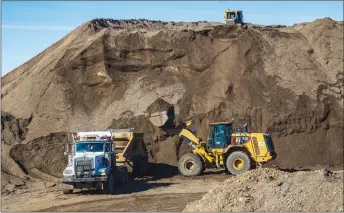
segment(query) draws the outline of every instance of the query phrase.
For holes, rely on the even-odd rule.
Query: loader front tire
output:
[[[228,156],[226,161],[226,165],[228,172],[234,175],[237,175],[243,173],[247,171],[251,168],[251,162],[249,156],[244,152],[240,151],[236,151],[234,152],[233,152]]]
[[[204,165],[201,158],[196,154],[194,153],[185,153],[179,160],[178,165],[178,169],[181,174],[188,177],[191,176],[196,176],[200,174],[203,170]]]

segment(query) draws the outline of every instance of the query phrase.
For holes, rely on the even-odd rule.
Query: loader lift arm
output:
[[[178,134],[178,136],[186,141],[188,145],[192,147],[194,152],[198,154],[202,157],[202,156],[210,163],[212,163],[214,158],[207,153],[209,153],[206,148],[206,144],[202,139],[195,135],[192,131],[187,128],[188,127],[192,125],[192,121],[190,119],[189,121],[183,122],[181,125],[174,128],[162,128],[163,130],[164,131],[171,134],[176,135]]]

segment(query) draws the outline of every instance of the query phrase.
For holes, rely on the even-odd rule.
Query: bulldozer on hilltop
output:
[[[192,126],[192,121],[187,121],[176,127],[171,126],[171,122],[174,118],[174,113],[171,114],[171,110],[153,113],[146,113],[146,117],[148,117],[151,123],[171,135],[177,135],[193,148],[192,152],[182,155],[178,161],[178,168],[180,173],[185,176],[196,176],[202,173],[210,165],[214,166],[217,168],[224,169],[231,174],[236,175],[246,172],[256,165],[262,165],[262,164],[272,160],[277,156],[275,152],[273,143],[270,135],[265,133],[251,133],[249,132],[246,124],[243,129],[232,130],[233,121],[229,122],[224,122],[210,123],[207,141],[204,141],[194,134],[193,128],[189,128]]]
[[[247,24],[243,22],[243,12],[238,10],[231,10],[229,9],[224,12],[224,18],[227,25],[240,25],[241,28],[246,29],[248,28]]]

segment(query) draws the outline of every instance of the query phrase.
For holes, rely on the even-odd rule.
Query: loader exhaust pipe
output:
[[[247,133],[248,133],[248,125],[249,124],[245,123],[243,129],[244,132]]]

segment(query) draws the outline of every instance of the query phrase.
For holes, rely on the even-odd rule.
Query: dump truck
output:
[[[224,14],[225,23],[228,25],[240,25],[241,28],[246,29],[248,28],[247,24],[243,22],[243,11],[237,10],[233,10],[229,9],[225,11]]]
[[[68,166],[64,169],[62,179],[62,190],[64,194],[72,194],[74,189],[93,188],[100,190],[107,194],[115,194],[115,185],[119,183],[124,184],[128,183],[128,170],[126,166],[122,165],[117,165],[116,158],[116,149],[111,130],[107,130],[105,131],[93,131],[72,133],[72,144],[66,144],[65,156],[68,156]]]
[[[197,136],[191,127],[193,123],[192,120],[183,122],[178,126],[172,126],[170,121],[174,119],[174,115],[166,112],[169,111],[161,111],[163,112],[147,113],[146,114],[152,124],[161,128],[170,135],[179,135],[180,138],[192,147],[192,151],[181,156],[178,161],[178,168],[180,173],[185,176],[195,176],[201,174],[209,166],[211,166],[225,170],[229,173],[236,175],[243,173],[256,166],[260,166],[263,164],[276,158],[276,154],[271,136],[270,134],[264,133],[250,133],[246,124],[243,129],[239,128],[234,130],[232,125],[234,121],[224,122],[210,123],[208,136],[206,142]]]
[[[134,176],[142,176],[146,174],[148,166],[148,153],[144,141],[144,134],[135,132],[136,131],[132,128],[128,129],[112,129],[112,135],[116,150],[116,164],[119,166],[126,166],[129,172]]]

